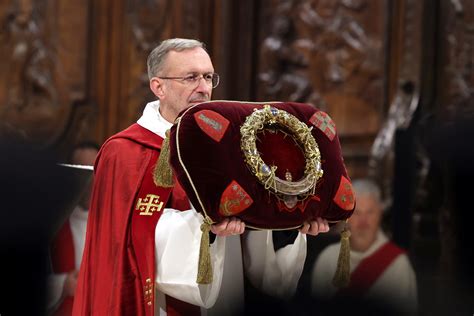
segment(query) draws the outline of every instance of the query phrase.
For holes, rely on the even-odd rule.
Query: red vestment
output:
[[[339,289],[338,295],[344,296],[363,297],[378,279],[400,254],[401,255],[406,252],[391,241],[388,241],[371,255],[360,262],[351,274],[351,278],[348,287]]]
[[[145,196],[140,197],[147,181],[152,184],[152,171],[158,157],[162,142],[160,137],[137,124],[134,124],[127,129],[109,138],[102,147],[95,162],[95,174],[89,218],[87,226],[86,240],[74,303],[73,315],[154,315],[155,249],[154,231],[159,217],[168,199],[171,190],[149,185],[149,188],[159,192],[149,192],[159,196],[162,207],[149,214],[142,215],[137,203],[143,200]]]

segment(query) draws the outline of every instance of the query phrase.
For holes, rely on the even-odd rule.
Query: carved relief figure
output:
[[[4,66],[7,70],[4,78],[7,85],[6,96],[6,105],[5,109],[21,111],[30,106],[44,106],[49,107],[58,105],[58,101],[57,92],[54,85],[53,74],[53,63],[47,50],[41,28],[36,18],[36,4],[30,0],[19,0],[13,2],[12,6],[11,13],[6,16],[0,36],[2,43],[2,59],[8,63]]]
[[[171,14],[172,4],[170,0],[134,0],[129,2],[129,8],[130,28],[135,49],[132,53],[133,58],[141,67],[132,70],[132,76],[138,77],[138,80],[130,80],[137,83],[131,87],[130,94],[130,104],[143,104],[150,99],[149,85],[149,81],[145,66],[143,62],[153,48],[157,46],[163,35],[165,23],[170,20],[166,18],[166,14]],[[139,108],[135,109],[135,116],[140,116],[143,109]]]
[[[319,101],[316,95],[312,90],[310,79],[304,73],[308,67],[308,61],[306,57],[294,47],[294,28],[292,19],[293,3],[286,1],[281,1],[276,10],[270,32],[269,36],[264,39],[260,51],[260,71],[258,78],[262,84],[262,88],[261,98],[267,100],[287,100],[299,102],[304,102]]]
[[[447,58],[448,64],[445,70],[450,79],[446,81],[448,89],[447,93],[449,100],[448,102],[454,104],[470,98],[474,95],[474,25],[474,21],[469,13],[474,9],[474,5],[470,1],[454,0],[450,0],[447,12],[446,38],[442,40],[447,41]]]
[[[279,1],[273,14],[274,18],[269,35],[262,42],[259,78],[265,99],[283,99],[311,103],[332,112],[335,106],[342,111],[357,111],[367,114],[371,119],[366,132],[375,133],[379,127],[377,110],[383,103],[383,62],[381,34],[370,35],[359,20],[368,17],[367,13],[373,13],[375,9],[368,6],[367,0],[301,0],[299,1]]]
[[[306,51],[312,56],[310,67],[311,71],[321,75],[315,77],[315,86],[325,94],[336,89],[341,92],[362,98],[369,95],[366,89],[374,89],[372,85],[379,76],[381,69],[381,42],[369,36],[362,25],[351,15],[365,7],[365,0],[341,0],[337,1],[329,0],[317,0],[313,1],[306,1],[298,6],[298,24],[300,37],[297,42],[297,46]],[[373,101],[372,97],[366,101]]]

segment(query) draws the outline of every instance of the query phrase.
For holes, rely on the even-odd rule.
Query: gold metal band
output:
[[[267,104],[261,109],[254,109],[254,112],[246,118],[245,122],[240,130],[241,134],[241,149],[245,156],[245,160],[251,172],[256,176],[260,183],[264,185],[265,189],[269,190],[283,200],[288,200],[284,197],[293,196],[306,196],[314,194],[315,187],[318,180],[322,177],[323,173],[321,166],[321,158],[318,145],[311,132],[311,128],[286,111],[278,109]],[[277,166],[269,166],[264,162],[259,153],[256,146],[257,134],[265,129],[271,127],[277,128],[283,131],[288,130],[291,136],[303,150],[306,163],[302,179],[295,181],[291,181],[291,177],[285,180],[278,178],[275,173]]]

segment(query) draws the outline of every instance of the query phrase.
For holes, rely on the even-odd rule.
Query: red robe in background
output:
[[[69,273],[75,270],[75,252],[73,238],[69,221],[69,218],[59,231],[55,239],[51,248],[51,256],[52,268],[54,273]],[[71,315],[74,299],[74,297],[66,297],[58,306],[52,314],[56,316],[65,315]]]
[[[152,171],[158,157],[162,142],[160,137],[137,124],[134,124],[127,129],[113,136],[102,146],[95,163],[95,177],[83,258],[79,274],[73,311],[73,315],[154,315],[155,249],[154,231],[161,212],[155,210],[145,215],[136,202],[143,202],[150,190],[156,190],[160,192],[149,192],[159,196],[164,209],[171,190],[152,185]]]

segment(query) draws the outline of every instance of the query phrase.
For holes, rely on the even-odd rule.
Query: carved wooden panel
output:
[[[211,44],[211,34],[213,2],[209,0],[196,1],[150,0],[138,0],[122,1],[102,0],[94,2],[94,24],[95,33],[92,40],[96,44],[93,49],[93,63],[96,67],[96,76],[91,78],[93,90],[99,105],[99,111],[98,138],[102,140],[133,123],[139,118],[146,103],[155,99],[154,95],[150,92],[146,67],[146,59],[151,50],[158,45],[161,40],[172,37],[183,37],[196,38]]]
[[[0,2],[0,19],[2,26],[0,30],[0,107],[0,133],[9,137],[19,137],[43,146],[49,146],[58,142],[74,121],[74,114],[78,108],[82,108],[86,97],[87,83],[87,55],[88,45],[87,41],[89,12],[87,2],[14,0]],[[76,129],[76,135],[87,132]],[[88,119],[86,114],[82,119]]]
[[[211,55],[213,59],[214,66],[221,77],[221,82],[213,94],[213,99],[255,100],[255,84],[256,80],[255,75],[257,62],[255,54],[257,50],[255,38],[263,23],[257,16],[259,2],[250,0],[240,1],[216,0],[214,4],[212,35],[212,44]]]
[[[386,95],[385,86],[387,77],[385,66],[389,57],[386,47],[388,6],[386,1],[343,0],[337,1],[296,1],[262,0],[260,20],[264,24],[260,37],[259,47],[257,97],[261,100],[287,100],[311,103],[327,111],[336,122],[350,174],[354,176],[362,174],[368,169],[363,165],[367,161],[371,143],[379,128],[386,104]]]
[[[116,129],[117,130],[123,129],[135,121],[141,114],[145,104],[154,99],[154,95],[150,92],[146,66],[146,60],[149,53],[162,39],[170,36],[172,24],[170,22],[172,18],[173,7],[177,5],[178,1],[159,0],[153,1],[136,0],[129,1],[122,20],[124,21],[122,30],[124,42],[120,44],[121,50],[121,57],[122,63],[118,65],[121,69],[122,80],[118,83],[118,89],[121,93],[118,101],[119,113],[124,113],[120,117],[120,122]],[[109,134],[117,131],[110,130]]]
[[[256,26],[252,17],[256,5],[255,1],[231,2],[224,0],[175,1],[171,0],[132,0],[128,1],[102,0],[84,2],[79,0],[66,2],[55,0],[44,1],[11,0],[0,4],[0,12],[4,27],[1,31],[0,57],[1,82],[8,83],[0,87],[1,117],[0,129],[5,133],[20,134],[36,143],[67,149],[77,139],[93,139],[100,143],[113,134],[137,120],[146,102],[155,98],[149,90],[146,69],[146,58],[150,51],[163,39],[174,37],[196,38],[205,42],[212,57],[217,71],[221,74],[222,83],[214,92],[214,99],[251,99],[254,88],[253,76],[255,64],[253,57],[254,41],[251,35]]]
[[[442,52],[439,58],[440,62],[438,88],[438,103],[443,107],[450,107],[449,111],[456,112],[461,109],[456,109],[456,105],[462,103],[466,100],[474,97],[474,2],[467,0],[444,0],[439,2],[441,7],[440,12],[441,17],[439,50]],[[474,108],[469,111],[474,118]]]

